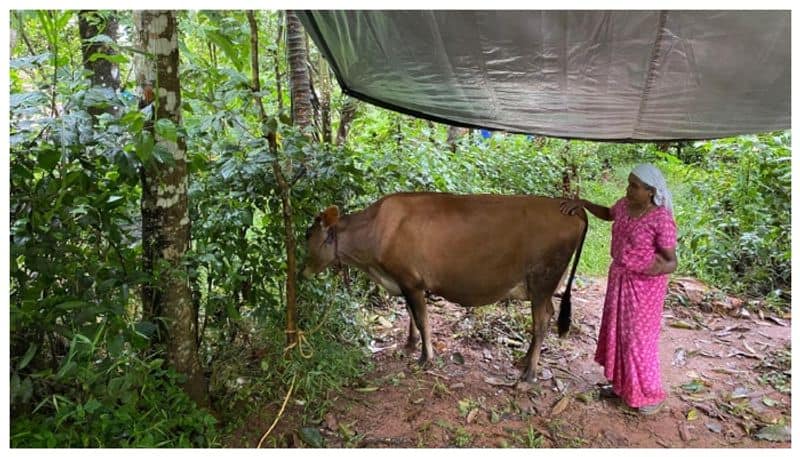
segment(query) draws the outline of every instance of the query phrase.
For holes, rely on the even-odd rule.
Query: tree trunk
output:
[[[297,269],[296,254],[296,242],[293,223],[293,209],[291,201],[291,187],[284,175],[279,162],[277,141],[275,132],[268,129],[267,139],[270,153],[274,159],[271,163],[279,188],[282,203],[284,227],[284,232],[287,260],[286,296],[287,320],[286,324],[287,346],[291,347],[298,344],[296,298]],[[252,90],[254,94],[260,93],[260,84],[258,58],[258,28],[253,10],[248,10],[247,15],[251,31],[251,50]],[[259,116],[263,125],[267,125],[269,120],[259,95],[253,95],[259,111]],[[287,169],[291,170],[291,161],[287,159],[289,167]],[[291,354],[287,352],[287,357]]]
[[[115,44],[118,37],[118,19],[115,13],[101,14],[93,10],[81,10],[79,14],[79,31],[82,42],[81,47],[84,67],[92,73],[90,77],[92,86],[108,87],[115,90],[119,88],[120,84],[118,64],[101,57],[91,62],[91,57],[96,53],[108,55],[117,55],[116,50],[107,44],[87,41],[101,35],[107,35]]]
[[[320,54],[318,67],[319,73],[320,107],[320,127],[322,142],[330,144],[332,139],[331,118],[330,108],[331,102],[331,94],[332,90],[331,85],[330,71],[326,60]]]
[[[187,380],[183,387],[194,401],[202,405],[207,404],[206,387],[198,356],[197,337],[197,316],[193,307],[188,273],[184,264],[184,258],[190,246],[190,225],[187,196],[188,178],[185,141],[183,137],[162,136],[151,127],[157,146],[170,153],[172,160],[168,165],[144,164],[142,175],[143,243],[145,247],[145,265],[149,267],[153,286],[158,292],[150,306],[154,317],[162,317],[166,323],[167,356],[170,363],[177,371],[186,375]],[[170,11],[134,11],[134,21],[141,49],[153,56],[137,69],[137,81],[154,81],[154,124],[168,120],[178,131],[181,124],[181,101],[179,69],[178,33],[175,15]]]
[[[100,35],[106,35],[116,44],[118,32],[118,20],[116,14],[112,12],[101,14],[93,10],[81,10],[79,14],[79,32],[81,39],[82,56],[84,68],[91,72],[90,79],[92,87],[104,89],[109,99],[113,97],[120,86],[119,68],[118,64],[103,58],[98,58],[92,61],[91,57],[95,54],[115,55],[116,51],[113,47],[103,43],[91,42],[89,40]],[[115,114],[115,106],[110,105],[105,109],[93,106],[88,108],[90,114],[97,116],[103,113]]]
[[[284,26],[285,16],[281,11],[277,11],[277,17],[278,27],[276,36],[275,47],[273,51],[273,60],[275,76],[276,97],[278,104],[278,112],[280,113],[284,110],[283,99],[283,94],[282,83],[283,75],[280,70],[280,66],[279,51],[284,34]]]
[[[290,71],[292,110],[292,117],[294,125],[305,132],[311,124],[312,109],[311,104],[310,81],[307,66],[307,59],[305,32],[299,19],[293,11],[286,11],[287,23],[287,48]]]
[[[337,131],[336,144],[341,145],[345,143],[352,123],[356,116],[358,107],[358,99],[347,96],[343,104],[340,113],[340,122]]]
[[[446,142],[451,152],[455,153],[457,149],[457,142],[460,137],[469,132],[469,129],[449,125],[447,129],[447,138]]]

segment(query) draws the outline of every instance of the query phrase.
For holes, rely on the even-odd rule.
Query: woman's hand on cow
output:
[[[585,201],[581,199],[573,199],[569,200],[562,201],[560,205],[560,209],[563,214],[570,215],[574,215],[576,210],[585,207]]]

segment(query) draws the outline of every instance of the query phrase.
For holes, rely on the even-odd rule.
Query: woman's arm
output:
[[[674,247],[669,249],[659,249],[656,253],[653,263],[648,270],[643,273],[654,276],[672,273],[677,269],[677,259]]]
[[[603,220],[609,221],[613,221],[613,215],[610,208],[592,203],[586,200],[580,199],[574,199],[572,200],[567,200],[562,202],[560,206],[562,213],[569,215],[573,215],[576,210],[580,208],[584,208],[595,216]]]

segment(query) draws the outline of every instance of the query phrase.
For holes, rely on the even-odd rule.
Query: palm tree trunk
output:
[[[305,32],[297,15],[292,11],[286,11],[287,23],[287,49],[289,60],[292,101],[292,116],[294,124],[302,131],[306,132],[311,123],[312,117],[310,82],[307,66],[307,57]]]

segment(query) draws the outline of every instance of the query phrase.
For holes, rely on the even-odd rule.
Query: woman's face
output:
[[[633,203],[637,205],[645,205],[652,201],[653,192],[647,188],[647,186],[637,177],[631,173],[628,178],[628,185],[626,191],[626,197],[630,203]]]

